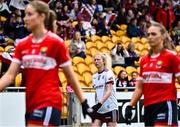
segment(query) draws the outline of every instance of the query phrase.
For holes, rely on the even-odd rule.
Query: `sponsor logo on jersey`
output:
[[[45,55],[47,51],[48,48],[46,47],[42,47],[40,50],[41,55]]]
[[[161,68],[162,64],[162,61],[157,61],[157,66],[155,67],[160,68]]]

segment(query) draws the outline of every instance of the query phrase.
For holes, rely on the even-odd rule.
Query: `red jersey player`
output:
[[[129,106],[127,106],[125,115],[126,123],[130,125],[132,113],[132,107],[136,105],[137,102],[143,94],[144,96],[144,103],[145,109],[144,116],[145,126],[178,126],[177,115],[177,106],[176,101],[177,97],[177,93],[175,85],[175,79],[176,77],[178,81],[180,84],[180,58],[173,50],[172,51],[173,47],[171,40],[168,33],[164,27],[160,24],[155,22],[149,27],[148,32],[148,36],[149,44],[151,48],[149,54],[141,59],[140,64],[140,74],[138,82],[135,91],[131,100]]]
[[[59,88],[59,83],[58,70],[60,66],[62,68],[69,82],[72,86],[79,99],[82,104],[83,114],[85,116],[90,113],[87,112],[89,107],[86,100],[83,95],[78,82],[73,72],[68,52],[64,44],[62,39],[55,34],[47,30],[53,30],[53,25],[55,18],[54,14],[49,8],[47,4],[41,1],[33,1],[26,6],[25,13],[24,21],[28,30],[29,30],[33,33],[22,40],[17,46],[13,60],[7,72],[0,80],[0,90],[9,85],[13,82],[18,72],[21,65],[24,67],[25,80],[26,88],[26,126],[60,126],[60,118],[62,103],[62,97],[61,92]]]

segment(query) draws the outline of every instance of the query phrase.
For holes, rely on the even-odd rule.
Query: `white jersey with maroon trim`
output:
[[[144,105],[147,106],[151,104],[158,103],[164,101],[172,100],[176,100],[176,96],[177,96],[176,92],[175,81],[175,77],[176,77],[180,76],[180,57],[178,56],[173,52],[169,50],[163,50],[160,54],[154,57],[150,56],[147,56],[141,59],[140,64],[140,75],[139,80],[142,80],[143,82],[143,87],[144,101]]]
[[[41,41],[41,42],[36,43],[32,41],[32,35],[30,35],[22,40],[21,41],[16,48],[15,54],[13,60],[13,62],[20,64],[22,64],[24,68],[24,72],[26,89],[26,109],[28,113],[30,113],[35,109],[43,108],[44,107],[51,106],[60,110],[61,110],[62,102],[62,97],[61,92],[59,88],[59,80],[58,71],[59,67],[63,67],[67,66],[71,64],[70,59],[67,48],[65,46],[63,40],[53,33],[52,32],[48,32],[45,36]]]
[[[106,89],[106,85],[110,83],[112,83],[113,87],[112,90],[112,94],[110,96],[104,103],[98,111],[98,113],[106,113],[116,109],[116,110],[118,109],[117,102],[116,93],[115,78],[113,72],[109,69],[105,69],[103,72],[99,73],[95,73],[93,76],[93,86],[96,90],[96,95],[95,99],[97,104],[103,97],[105,93]]]

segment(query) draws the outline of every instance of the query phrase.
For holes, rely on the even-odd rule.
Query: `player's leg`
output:
[[[100,120],[99,119],[95,119],[91,126],[92,127],[100,127],[102,124]]]
[[[156,111],[158,111],[155,117],[154,127],[155,125],[155,127],[164,126],[168,126],[166,127],[171,126],[178,127],[177,109],[177,105],[175,101],[164,101],[166,102],[162,102],[162,103],[158,110]]]
[[[105,119],[105,123],[106,122],[108,127],[117,127],[118,115],[118,111],[116,110],[114,110],[108,113],[106,113]]]
[[[60,111],[54,108],[50,107],[47,107],[45,108],[34,110],[32,114],[26,114],[26,126],[30,127],[37,126],[51,126],[51,127],[55,126],[59,126],[60,124]]]

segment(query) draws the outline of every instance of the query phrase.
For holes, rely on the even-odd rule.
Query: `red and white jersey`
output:
[[[151,104],[158,103],[163,101],[172,100],[176,100],[177,92],[175,85],[175,77],[176,77],[180,76],[180,57],[178,56],[173,52],[169,50],[163,50],[160,54],[154,57],[149,56],[145,56],[145,57],[141,59],[140,64],[140,73],[139,80],[143,80],[143,87],[144,101],[144,105],[147,106]]]
[[[51,32],[48,32],[42,40],[42,41],[38,43],[34,43],[32,40],[32,34],[27,37],[21,40],[21,41],[16,48],[15,53],[13,60],[13,62],[23,65],[24,69],[25,82],[26,88],[26,109],[28,113],[32,113],[33,110],[49,106],[51,106],[60,110],[61,110],[62,104],[62,95],[59,86],[58,68],[61,67],[69,66],[71,64],[70,59],[67,48],[66,48],[64,43],[62,39],[60,38],[55,34]]]

